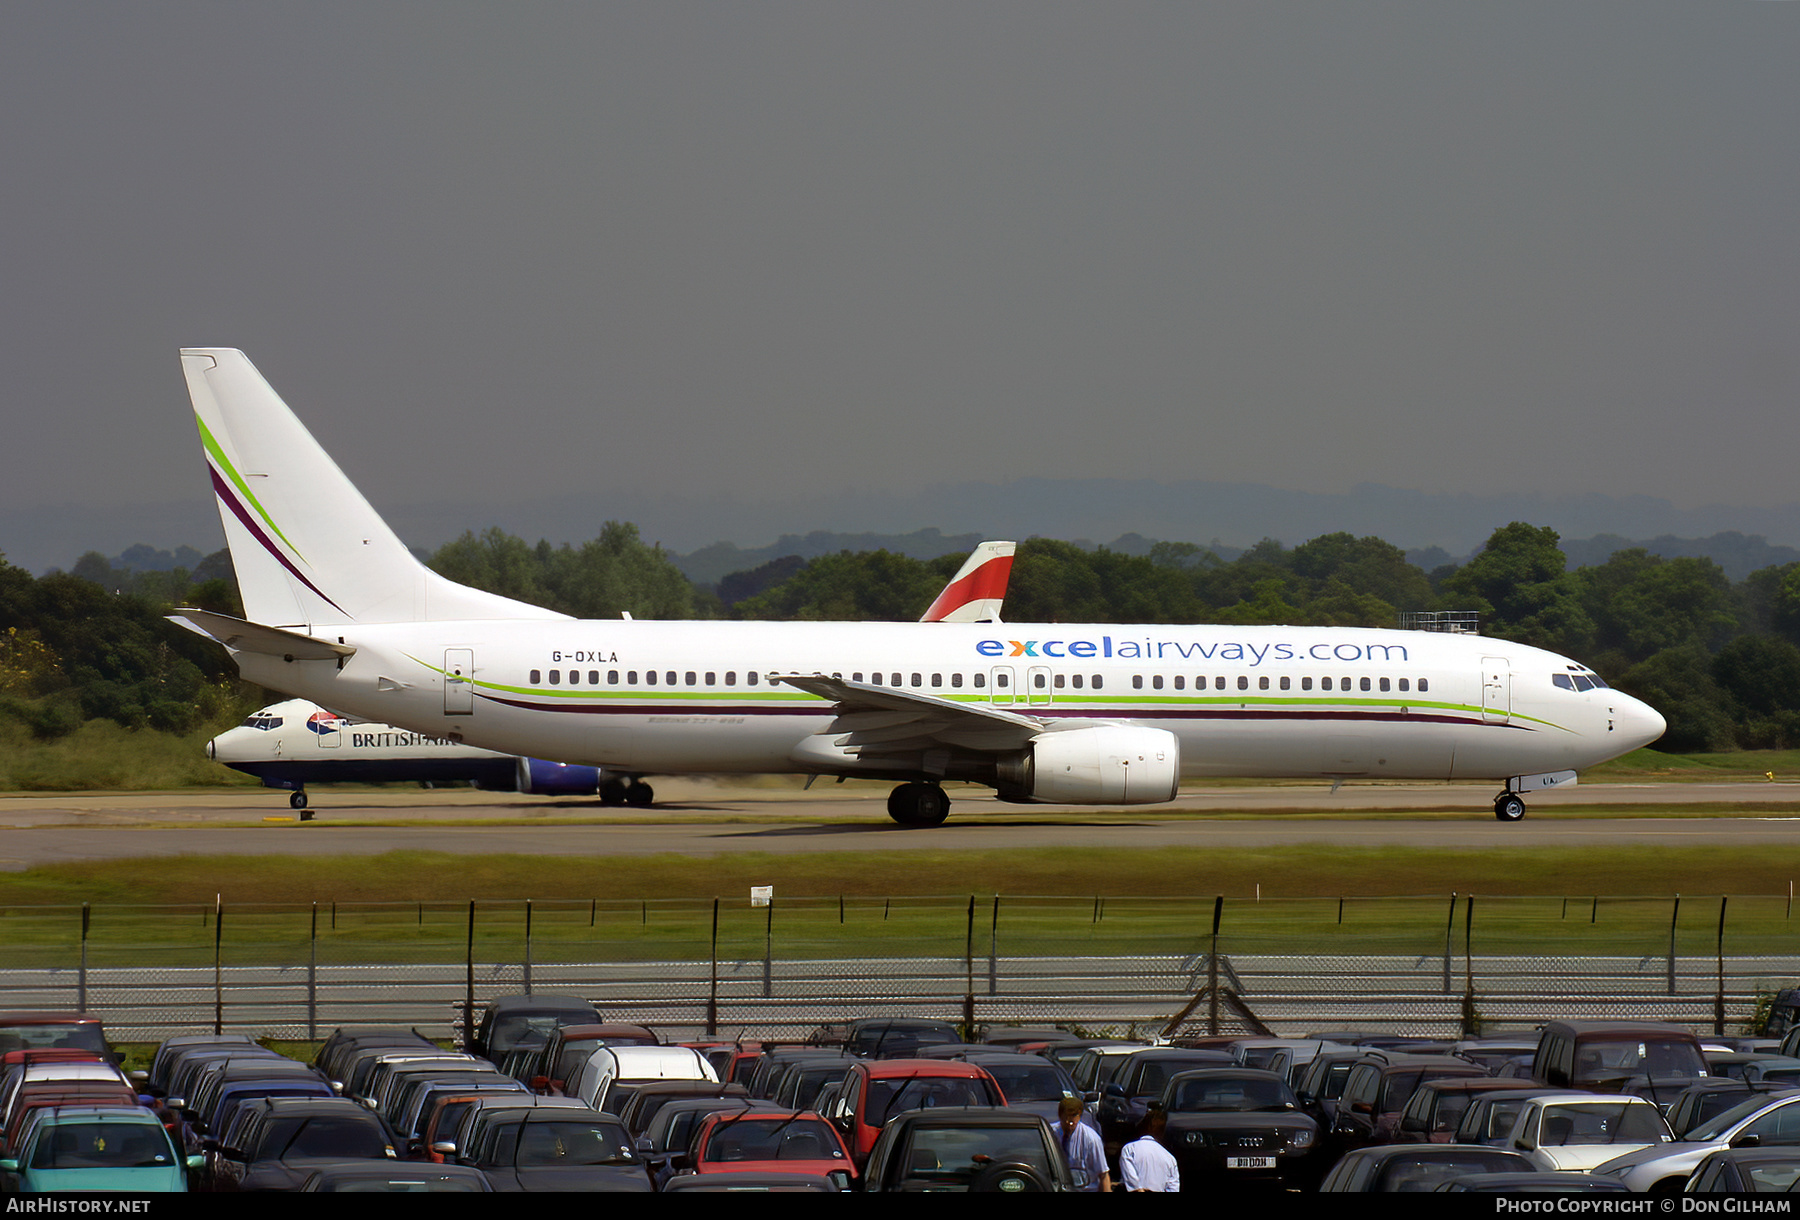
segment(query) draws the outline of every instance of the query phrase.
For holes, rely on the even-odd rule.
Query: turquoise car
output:
[[[8,1188],[19,1193],[85,1192],[186,1192],[188,1171],[202,1166],[203,1156],[181,1157],[160,1121],[146,1109],[122,1106],[70,1106],[55,1108],[36,1121],[24,1137],[16,1157],[0,1159],[0,1172],[5,1175]]]

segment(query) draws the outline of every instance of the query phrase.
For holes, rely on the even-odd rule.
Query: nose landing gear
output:
[[[1516,822],[1522,820],[1526,813],[1526,805],[1522,798],[1514,792],[1508,791],[1496,796],[1493,807],[1496,819],[1505,822]]]

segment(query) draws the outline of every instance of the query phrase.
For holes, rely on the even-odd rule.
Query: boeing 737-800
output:
[[[632,773],[776,772],[896,780],[888,811],[902,825],[937,825],[949,812],[943,781],[986,784],[1007,800],[1102,805],[1168,802],[1184,776],[1491,780],[1503,786],[1493,810],[1504,821],[1524,816],[1523,792],[1573,783],[1577,772],[1659,738],[1663,717],[1567,657],[1503,640],[1445,633],[1343,628],[1075,624],[582,621],[445,580],[415,559],[240,351],[191,348],[182,361],[248,620],[187,609],[176,620],[229,648],[245,678],[352,715],[509,754],[548,757]]]

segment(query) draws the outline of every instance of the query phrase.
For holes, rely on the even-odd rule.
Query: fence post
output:
[[[88,975],[89,936],[91,921],[91,909],[89,903],[83,902],[81,910],[80,941],[76,1010],[82,1012],[88,1011],[87,993]]]
[[[309,957],[307,975],[307,1037],[309,1041],[317,1041],[317,991],[316,976],[318,904],[315,900],[311,905],[311,915],[309,937]]]
[[[1716,942],[1716,988],[1714,1008],[1714,1025],[1713,1032],[1715,1036],[1724,1036],[1725,1010],[1723,955],[1723,939],[1726,920],[1727,896],[1721,894]]]
[[[988,994],[997,995],[997,933],[1000,904],[1000,896],[996,893],[993,899],[993,903],[990,936],[990,947],[988,969]]]
[[[222,1035],[223,996],[222,988],[222,895],[216,894],[214,914],[215,939],[214,950],[214,988],[215,992],[213,1032],[215,1036]]]
[[[1472,919],[1474,899],[1472,894],[1464,903],[1465,929],[1464,955],[1465,959],[1465,984],[1463,1001],[1462,1026],[1464,1037],[1478,1037],[1480,1033],[1480,1022],[1476,1012],[1472,970]]]
[[[1452,984],[1452,968],[1454,921],[1457,903],[1457,893],[1452,891],[1447,915],[1442,973],[1442,992],[1447,995],[1450,993]]]
[[[1219,941],[1223,904],[1223,895],[1216,895],[1214,904],[1209,961],[1208,996],[1209,1002],[1208,1031],[1210,1035],[1219,1035],[1219,997],[1220,975]]]
[[[530,995],[532,991],[531,973],[533,900],[526,899],[524,911],[524,950],[522,968],[522,981],[524,994]]]
[[[1670,920],[1666,972],[1667,993],[1673,996],[1676,992],[1676,945],[1677,925],[1680,902],[1680,895],[1676,894],[1673,901]]]
[[[765,910],[765,951],[763,963],[763,998],[772,998],[772,923],[774,907],[774,901],[772,893]]]
[[[708,1037],[716,1037],[718,1028],[718,989],[719,973],[718,969],[719,923],[720,900],[715,896],[712,906],[711,945],[711,959],[709,973],[709,996],[707,1005],[706,1032]]]
[[[465,960],[465,993],[462,1022],[462,1035],[458,1044],[459,1049],[467,1049],[473,1037],[474,989],[474,953],[476,922],[476,900],[470,900],[468,906]]]
[[[974,1041],[973,946],[975,904],[976,900],[974,895],[969,895],[967,907],[965,942],[965,989],[963,1009],[963,1037],[969,1041]]]

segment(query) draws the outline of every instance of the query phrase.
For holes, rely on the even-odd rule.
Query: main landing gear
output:
[[[1507,790],[1495,798],[1493,806],[1495,817],[1502,822],[1516,822],[1522,820],[1526,813],[1526,804],[1519,795]]]
[[[648,807],[654,802],[654,789],[639,778],[630,776],[629,780],[622,778],[609,778],[602,781],[599,791],[602,806],[617,806]]]
[[[938,826],[946,820],[950,805],[950,799],[937,784],[924,782],[909,782],[898,786],[891,792],[887,803],[889,816],[896,822],[905,826]]]

